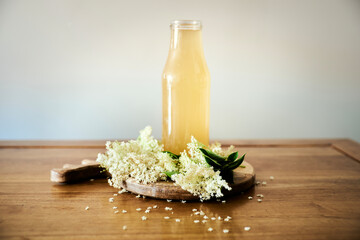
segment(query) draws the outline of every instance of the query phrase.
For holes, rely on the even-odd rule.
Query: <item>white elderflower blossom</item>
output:
[[[234,146],[232,145],[227,149],[225,150],[221,148],[221,144],[217,142],[216,142],[210,146],[211,151],[218,155],[223,156],[221,157],[226,157],[235,151],[234,148]]]
[[[213,167],[209,166],[199,148],[207,148],[203,144],[199,143],[193,136],[187,146],[187,151],[182,152],[180,158],[177,160],[172,159],[168,154],[163,152],[163,145],[151,136],[152,128],[148,126],[144,130],[140,131],[140,136],[135,140],[131,140],[127,142],[121,142],[115,141],[106,143],[106,153],[98,155],[97,161],[102,167],[106,168],[112,177],[109,181],[110,185],[116,188],[122,188],[122,182],[129,178],[133,178],[139,182],[146,184],[168,179],[165,172],[177,172],[170,177],[175,184],[188,191],[202,200],[206,200],[212,197],[223,197],[221,190],[224,189],[231,190],[228,184],[220,175],[220,171],[214,171]],[[233,150],[233,146],[223,151],[219,143],[215,143],[209,147],[215,153],[222,156],[228,156]]]
[[[186,151],[181,153],[179,164],[179,174],[172,175],[172,180],[174,180],[175,184],[192,193],[193,195],[198,196],[202,199],[209,199],[214,196],[217,197],[222,197],[223,195],[221,191],[222,187],[226,189],[231,190],[231,189],[226,181],[222,179],[219,171],[214,171],[212,167],[207,164],[204,157],[199,149],[199,148],[204,146],[194,138],[192,136],[191,141],[188,145],[188,155]]]
[[[175,161],[166,153],[163,153],[163,146],[159,144],[159,142],[151,136],[152,128],[148,126],[144,130],[140,131],[140,136],[135,140],[131,140],[127,142],[121,142],[115,141],[106,143],[106,154],[99,154],[97,160],[101,165],[102,167],[106,168],[112,177],[109,182],[113,187],[121,189],[123,181],[131,177],[142,183],[152,183],[161,180],[166,180],[167,176],[163,173],[166,171],[173,171],[177,170]]]

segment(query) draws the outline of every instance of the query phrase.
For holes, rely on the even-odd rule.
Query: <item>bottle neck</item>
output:
[[[171,35],[170,52],[180,52],[186,54],[201,54],[203,53],[201,28],[202,28],[201,22],[196,20],[176,20],[171,23]]]
[[[170,50],[175,51],[183,51],[181,50],[189,51],[203,52],[202,41],[202,34],[200,29],[198,30],[192,30],[184,29],[172,28],[171,31],[171,35]]]

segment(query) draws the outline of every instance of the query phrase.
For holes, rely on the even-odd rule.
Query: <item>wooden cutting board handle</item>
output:
[[[52,182],[59,183],[73,183],[88,180],[95,178],[105,178],[111,175],[107,171],[100,167],[100,164],[93,160],[84,159],[80,165],[69,164],[65,164],[62,168],[55,168],[51,170],[50,174],[50,178]]]

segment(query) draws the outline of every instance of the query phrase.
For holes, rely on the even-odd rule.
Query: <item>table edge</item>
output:
[[[360,144],[352,139],[344,138],[334,138],[332,139],[225,139],[213,140],[210,142],[219,142],[224,146],[228,146],[233,145],[237,147],[330,147],[352,159],[360,162]],[[76,148],[96,148],[103,149],[107,140],[0,140],[0,149],[13,148],[63,148],[67,149]]]

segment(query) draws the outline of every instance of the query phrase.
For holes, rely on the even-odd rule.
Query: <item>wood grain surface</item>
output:
[[[104,152],[103,141],[41,142],[22,141],[0,142],[0,239],[360,239],[360,145],[352,140],[342,139],[320,139],[318,140],[266,140],[262,141],[246,140],[222,141],[227,144],[233,143],[240,152],[247,152],[246,159],[256,169],[257,179],[265,184],[259,184],[245,193],[227,198],[225,203],[213,201],[203,203],[195,201],[183,203],[176,201],[170,202],[148,198],[137,198],[135,194],[125,193],[114,196],[118,191],[109,186],[105,179],[101,179],[68,185],[51,184],[49,177],[49,170],[67,163],[78,164],[83,158],[94,159],[98,152]],[[194,214],[194,208],[205,213],[208,218],[203,224],[204,216]],[[149,213],[145,213],[146,208],[156,206]],[[263,195],[262,202],[258,202],[258,193]],[[223,220],[210,220],[220,216]],[[232,216],[231,220],[223,221],[228,216]],[[251,227],[249,231],[243,230],[246,226]],[[141,220],[142,216],[147,216],[146,221]],[[224,233],[223,229],[228,229],[230,233]],[[127,225],[127,230],[123,230],[123,225]],[[165,207],[173,208],[169,212]],[[269,176],[275,176],[272,181]],[[110,203],[109,198],[115,199]],[[213,232],[207,231],[211,227]],[[164,219],[165,215],[171,218]],[[199,223],[193,222],[200,219]]]

